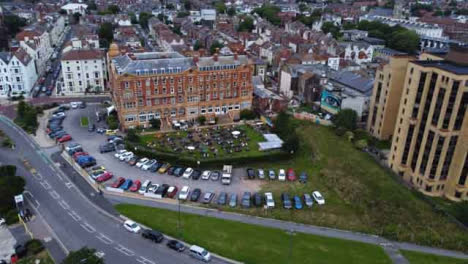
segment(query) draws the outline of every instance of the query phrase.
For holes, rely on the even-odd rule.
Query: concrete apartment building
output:
[[[109,68],[111,94],[123,130],[137,126],[148,127],[149,121],[155,118],[160,119],[165,126],[172,120],[192,120],[201,115],[206,116],[207,120],[213,120],[217,117],[233,119],[238,117],[241,109],[250,109],[252,104],[253,88],[252,83],[253,65],[245,55],[202,57],[188,58],[174,52],[161,52],[131,53],[121,54],[117,45],[112,44],[108,55],[111,62]]]
[[[391,151],[389,157],[389,166],[406,181],[411,183],[424,194],[432,196],[444,196],[454,201],[468,200],[468,117],[467,113],[468,97],[468,47],[451,47],[451,49],[444,60],[422,60],[410,61],[407,66],[406,76],[401,84],[403,88],[392,139]]]

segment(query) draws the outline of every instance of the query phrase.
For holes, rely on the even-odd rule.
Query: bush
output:
[[[336,127],[342,127],[348,130],[354,131],[356,129],[358,117],[356,111],[355,111],[351,109],[343,109],[334,117],[333,122]]]
[[[335,131],[336,135],[340,136],[340,137],[344,135],[346,133],[346,129],[342,127],[337,127]]]
[[[161,123],[160,119],[153,118],[153,119],[149,121],[150,124],[154,129],[159,130],[160,130]]]
[[[355,143],[356,148],[360,149],[361,150],[362,150],[368,146],[368,144],[366,140],[364,139],[360,139],[362,140],[357,140]]]
[[[25,244],[25,246],[27,250],[27,254],[30,255],[35,255],[39,253],[43,250],[44,250],[44,246],[43,246],[41,241],[36,239],[34,239],[27,241]]]
[[[2,146],[5,147],[11,148],[13,145],[13,143],[11,139],[9,138],[5,138],[2,143]]]
[[[119,125],[117,117],[114,115],[110,115],[106,118],[106,122],[110,130],[111,129],[117,129]]]
[[[200,125],[204,125],[206,121],[206,117],[204,116],[199,116],[197,119],[197,120]]]
[[[12,209],[8,211],[7,212],[5,215],[5,220],[7,225],[11,225],[16,223],[20,220],[19,219],[18,213],[16,209]]]
[[[0,175],[3,176],[15,176],[16,174],[16,170],[17,170],[16,166],[12,165],[2,165],[4,166],[0,166]]]
[[[245,109],[240,112],[240,119],[245,120],[252,120],[256,118],[257,116],[255,112],[249,109]]]
[[[138,143],[140,141],[140,137],[135,129],[130,129],[127,131],[127,135],[126,138],[128,141]]]
[[[348,131],[345,133],[345,137],[346,137],[348,141],[353,141],[354,137],[354,133],[350,131]]]

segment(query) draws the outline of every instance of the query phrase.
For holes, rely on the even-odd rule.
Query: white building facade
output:
[[[22,95],[26,97],[30,95],[38,76],[35,68],[34,61],[26,52],[26,51],[20,48],[15,52],[0,52],[0,96],[2,98]]]
[[[37,25],[32,27],[26,28],[21,32],[17,34],[16,38],[22,48],[33,58],[35,62],[36,70],[40,75],[44,72],[46,68],[46,64],[53,52],[53,48],[51,44],[51,40],[50,35],[46,27]]]

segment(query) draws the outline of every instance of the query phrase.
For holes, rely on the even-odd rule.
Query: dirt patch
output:
[[[44,114],[40,116],[38,122],[39,122],[39,126],[38,128],[35,136],[31,135],[32,138],[38,143],[40,147],[45,148],[52,147],[56,145],[55,140],[54,140],[50,138],[49,137],[46,132],[47,122],[52,112],[56,110],[56,108],[51,108],[53,109],[44,110]]]

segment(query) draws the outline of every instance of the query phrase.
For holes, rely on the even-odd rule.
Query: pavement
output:
[[[0,154],[0,160],[5,164],[12,164],[18,166],[18,175],[22,175],[26,180],[26,190],[24,194],[26,200],[30,205],[34,215],[43,219],[44,229],[49,232],[51,238],[55,239],[65,253],[86,246],[93,248],[103,253],[106,263],[120,264],[135,263],[149,264],[162,263],[194,263],[194,259],[186,253],[178,253],[167,248],[165,243],[155,244],[143,239],[139,234],[132,234],[124,230],[122,226],[122,219],[118,218],[99,207],[80,191],[67,175],[61,171],[43,150],[23,131],[3,116],[0,116],[0,129],[15,141],[16,147],[14,151],[1,149]],[[35,172],[25,167],[22,160],[28,160]],[[216,258],[211,263],[225,263],[227,262]],[[56,258],[57,264],[61,261]]]

